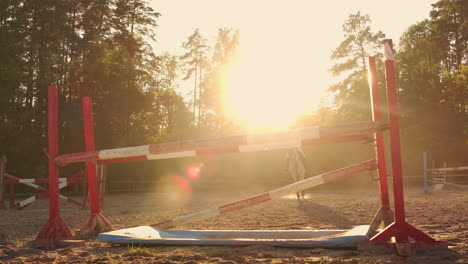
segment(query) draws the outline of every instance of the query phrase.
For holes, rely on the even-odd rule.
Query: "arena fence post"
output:
[[[424,186],[423,191],[424,193],[428,193],[430,192],[430,188],[428,186],[428,179],[427,170],[428,172],[427,165],[427,152],[423,152],[423,168]]]
[[[68,239],[72,238],[72,232],[60,216],[59,203],[59,168],[54,161],[58,154],[58,93],[56,85],[50,85],[48,88],[48,153],[49,161],[48,159],[49,173],[48,183],[49,201],[49,220],[39,233],[36,239],[33,243],[37,246],[50,248],[51,247],[56,247],[60,242],[60,240]]]
[[[392,41],[388,38],[384,44],[385,69],[386,75],[387,98],[389,115],[390,131],[390,141],[392,166],[393,182],[394,210],[394,222],[388,226],[382,231],[370,239],[374,242],[389,242],[392,238],[395,238],[396,247],[400,255],[411,255],[415,247],[436,246],[447,247],[446,241],[437,241],[428,235],[407,223],[405,219],[404,197],[403,190],[402,164],[400,144],[400,136],[399,115],[394,57]],[[415,242],[411,243],[409,237],[414,238]]]
[[[88,187],[90,210],[90,216],[87,223],[84,228],[83,231],[84,234],[91,234],[98,231],[112,230],[112,226],[108,220],[104,216],[101,212],[99,203],[97,179],[96,170],[97,172],[96,166],[94,162],[86,162],[86,168],[88,183]],[[92,102],[90,97],[83,97],[82,102],[84,126],[84,131],[86,152],[95,152],[95,145],[93,124],[92,109]]]
[[[7,208],[4,201],[5,184],[4,179],[5,179],[4,175],[6,170],[6,166],[7,160],[5,156],[4,154],[0,160],[0,209],[2,210],[6,210]]]
[[[369,236],[375,235],[381,223],[383,222],[385,228],[393,222],[393,213],[390,207],[388,187],[386,163],[385,158],[384,140],[382,131],[374,131],[375,153],[378,166],[379,184],[380,190],[381,206],[377,212],[370,225],[368,235]],[[372,56],[368,58],[369,68],[369,76],[368,74],[369,81],[372,113],[373,121],[375,122],[382,123],[380,98],[379,91],[375,58]]]

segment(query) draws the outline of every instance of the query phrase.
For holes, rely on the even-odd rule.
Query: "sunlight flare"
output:
[[[301,114],[309,113],[317,109],[323,89],[314,88],[313,77],[314,73],[310,63],[294,52],[274,52],[278,47],[274,45],[268,48],[251,46],[247,45],[246,49],[241,49],[238,58],[232,61],[225,73],[225,83],[226,87],[225,100],[225,107],[230,114],[253,130],[257,130],[261,128],[280,129],[285,129],[291,126]]]

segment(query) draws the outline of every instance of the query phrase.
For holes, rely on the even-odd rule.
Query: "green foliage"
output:
[[[369,91],[367,77],[367,57],[375,55],[385,35],[380,31],[373,33],[370,26],[371,22],[369,15],[362,15],[358,12],[355,14],[351,14],[343,25],[343,28],[345,40],[332,52],[331,59],[335,61],[335,65],[330,70],[333,75],[343,77],[342,81],[330,87],[329,91],[335,95],[334,101],[336,112],[335,120],[341,122],[353,120],[370,120],[370,104]]]
[[[416,163],[415,156],[419,158],[420,153],[424,151],[430,152],[435,160],[445,160],[462,165],[467,158],[468,148],[468,104],[466,99],[468,95],[467,69],[468,55],[468,39],[466,29],[468,18],[466,1],[441,0],[435,3],[430,14],[431,18],[410,26],[401,38],[399,51],[397,55],[397,63],[399,67],[400,100],[402,116],[402,139],[411,153],[408,157],[408,163]]]
[[[42,149],[46,146],[47,125],[47,85],[57,84],[59,88],[60,124],[60,153],[83,151],[81,108],[81,96],[92,96],[94,104],[95,125],[97,148],[124,146],[146,143],[150,140],[159,139],[175,130],[184,128],[185,119],[180,117],[188,112],[181,97],[175,91],[179,65],[177,58],[167,54],[156,57],[147,41],[155,39],[154,31],[159,14],[151,9],[147,1],[129,1],[117,0],[79,1],[2,1],[0,11],[0,137],[0,151],[9,157],[9,172],[35,177],[45,173],[46,158]],[[19,166],[25,160],[29,160],[28,164]]]

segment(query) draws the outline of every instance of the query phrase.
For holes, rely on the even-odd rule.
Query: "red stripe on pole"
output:
[[[93,151],[95,152],[84,152],[61,155],[55,159],[55,163],[60,166],[64,166],[70,164],[70,163],[83,162],[91,162],[95,161],[99,159],[99,152]]]
[[[118,158],[102,160],[97,161],[98,164],[107,164],[124,162],[137,161],[146,160],[148,159],[146,155],[140,155],[142,156],[126,157],[122,158]]]
[[[155,224],[150,225],[156,227],[157,227],[165,229],[174,227],[173,222],[173,220],[168,220]]]
[[[219,207],[219,210],[221,214],[237,210],[257,204],[265,202],[269,200],[271,200],[270,194],[268,193],[264,193],[259,195],[232,203],[224,205]]]
[[[322,144],[343,143],[361,141],[367,141],[372,139],[372,135],[368,133],[364,134],[354,135],[341,136],[337,137],[324,137],[316,139],[310,139],[302,140],[301,142],[302,146],[321,144]]]
[[[150,145],[150,154],[161,154],[191,150],[205,149],[206,150],[212,149],[214,150],[218,149],[222,150],[223,148],[228,149],[234,150],[238,153],[238,148],[235,150],[236,147],[247,144],[247,137],[244,135],[240,136],[236,136],[219,138],[211,139],[195,140],[185,141],[171,142],[158,144],[154,144]]]
[[[220,146],[211,148],[200,148],[196,149],[196,155],[202,155],[200,156],[207,155],[213,155],[231,153],[235,153],[239,152],[239,145],[228,145],[224,146]]]
[[[326,183],[338,180],[354,174],[375,169],[377,165],[375,160],[368,160],[370,161],[363,162],[359,164],[354,165],[343,168],[323,174],[322,175],[323,182]]]

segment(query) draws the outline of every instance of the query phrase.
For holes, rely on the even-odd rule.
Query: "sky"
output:
[[[252,123],[264,120],[267,113],[276,113],[276,119],[290,119],[305,109],[312,110],[316,108],[321,98],[326,98],[326,89],[337,80],[331,76],[329,70],[333,62],[329,60],[332,52],[344,38],[342,27],[349,14],[359,11],[363,14],[370,14],[373,31],[381,31],[397,43],[400,36],[411,25],[428,17],[434,0],[395,0],[391,1],[373,0],[328,0],[324,1],[304,0],[230,0],[151,0],[153,9],[163,15],[158,19],[157,42],[154,48],[157,53],[168,52],[175,54],[183,54],[182,43],[198,28],[210,42],[214,43],[218,28],[226,27],[240,30],[241,56],[229,76],[228,85],[231,89],[230,98],[231,108],[241,117],[252,116],[252,111],[261,112]],[[188,89],[186,85],[182,85],[181,89]],[[286,116],[277,117],[282,113]],[[277,109],[283,108],[281,113]]]

